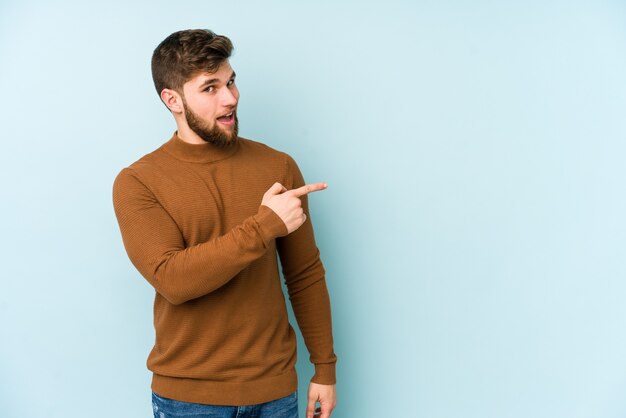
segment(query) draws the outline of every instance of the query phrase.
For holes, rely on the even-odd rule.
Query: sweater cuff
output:
[[[328,385],[332,385],[336,384],[336,363],[332,363],[328,364],[321,363],[319,364],[315,364],[315,373],[311,380],[311,382],[319,384]]]
[[[265,205],[261,205],[255,218],[260,228],[264,243],[267,246],[271,240],[288,234],[288,230],[285,224],[282,220],[272,209]]]

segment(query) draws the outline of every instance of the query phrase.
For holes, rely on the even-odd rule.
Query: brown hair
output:
[[[233,48],[232,42],[226,36],[218,35],[207,29],[190,29],[172,33],[157,46],[153,53],[151,63],[152,75],[155,87],[159,96],[164,88],[172,89],[183,95],[182,87],[189,80],[201,72],[215,72],[231,55]]]

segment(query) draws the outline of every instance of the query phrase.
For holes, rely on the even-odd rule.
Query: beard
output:
[[[190,109],[185,100],[183,99],[185,115],[189,128],[205,141],[212,144],[222,147],[231,145],[236,142],[238,135],[238,120],[236,112],[234,114],[234,123],[232,126],[232,131],[229,133],[223,131],[218,125],[216,120],[213,127],[209,127],[206,122]]]

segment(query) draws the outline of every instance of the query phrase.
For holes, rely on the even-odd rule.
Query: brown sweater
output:
[[[300,199],[308,220],[298,229],[287,236],[287,228],[278,215],[267,206],[260,205],[263,195],[275,181],[290,189],[305,185],[303,177],[292,157],[260,143],[240,137],[234,146],[220,148],[211,144],[188,144],[175,133],[166,143],[119,172],[113,184],[113,203],[125,248],[132,263],[146,280],[155,288],[154,321],[156,340],[146,364],[153,373],[152,390],[161,396],[188,402],[222,405],[241,405],[262,403],[285,396],[297,389],[296,362],[296,336],[288,320],[284,294],[281,288],[277,257],[278,252],[291,304],[315,369],[311,382],[334,385],[336,357],[333,348],[330,302],[325,280],[325,273],[315,241],[306,195]]]

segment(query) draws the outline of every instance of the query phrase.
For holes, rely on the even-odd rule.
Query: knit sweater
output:
[[[330,302],[325,280],[325,272],[315,240],[306,195],[300,198],[307,220],[300,228],[288,235],[286,225],[274,211],[261,203],[263,194],[277,181],[290,190],[306,184],[296,162],[288,155],[261,143],[240,137],[233,145],[191,144],[184,141],[175,132],[169,140],[119,172],[113,184],[113,204],[127,255],[138,271],[155,288],[154,311],[155,343],[148,357],[147,366],[153,372],[152,391],[164,397],[189,402],[220,405],[246,405],[267,402],[287,395],[297,389],[296,360],[296,336],[289,321],[280,280],[277,255],[279,256],[288,296],[315,370],[311,382],[334,385],[336,357],[333,348]]]

